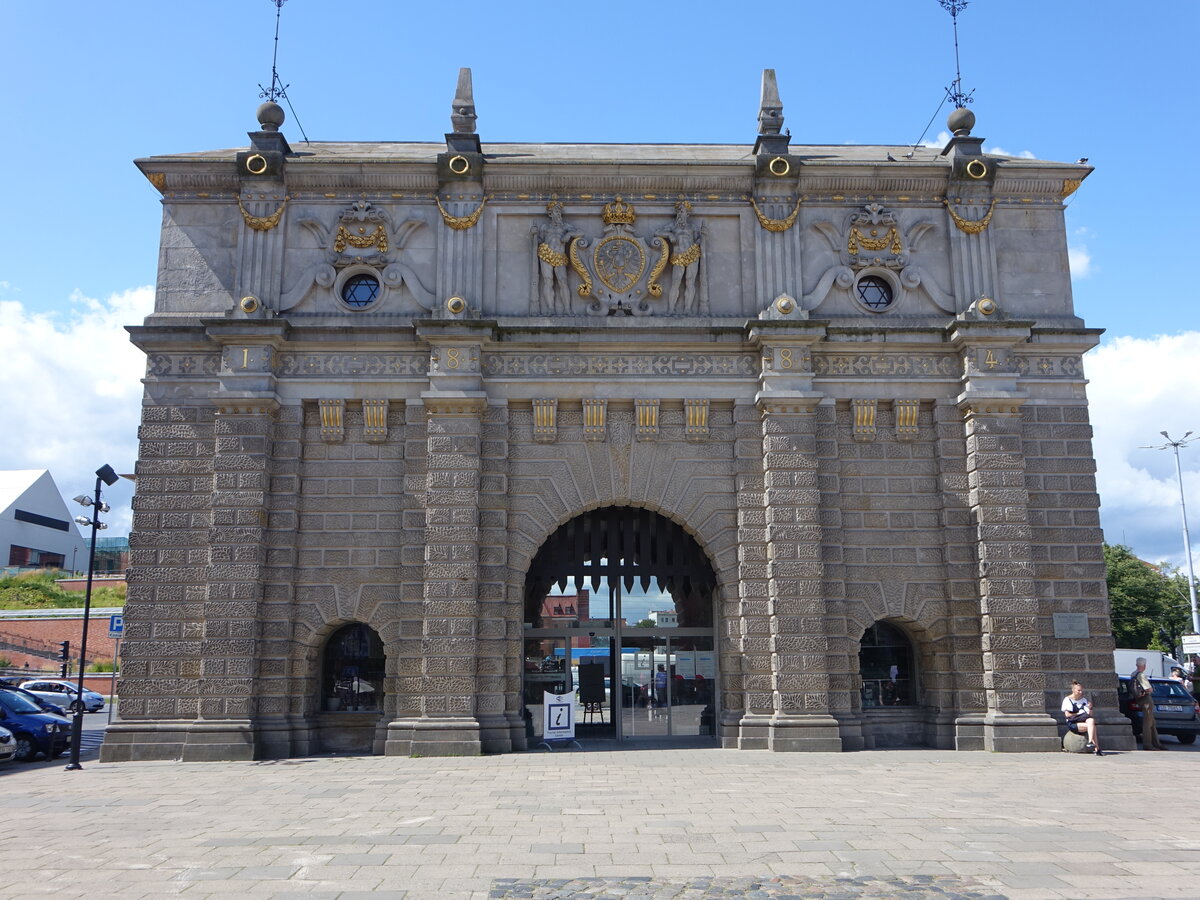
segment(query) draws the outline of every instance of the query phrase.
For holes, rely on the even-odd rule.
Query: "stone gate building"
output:
[[[103,759],[288,757],[327,750],[426,755],[514,751],[542,740],[543,696],[578,691],[578,733],[596,740],[707,742],[740,749],[847,750],[903,744],[1010,751],[1058,749],[1058,703],[1075,676],[1114,711],[1115,683],[1082,356],[1099,338],[1073,312],[1062,204],[1091,170],[1084,166],[986,155],[966,109],[953,112],[945,149],[791,145],[771,71],[767,71],[754,145],[481,144],[467,69],[462,71],[446,143],[287,143],[278,106],[264,103],[249,148],[144,158],[137,163],[164,199],[156,310],[130,333],[147,358],[119,723],[109,729]]]

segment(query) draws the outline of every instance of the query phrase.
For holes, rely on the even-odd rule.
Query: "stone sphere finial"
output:
[[[281,106],[273,101],[266,101],[259,105],[256,111],[256,117],[263,131],[278,131],[285,119],[285,113]]]
[[[960,107],[952,111],[947,120],[947,124],[953,135],[957,137],[965,137],[969,136],[976,120],[975,114],[965,107]]]

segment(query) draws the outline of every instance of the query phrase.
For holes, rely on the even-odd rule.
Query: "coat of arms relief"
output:
[[[646,236],[637,234],[635,207],[618,196],[602,209],[603,232],[596,238],[585,237],[579,228],[563,220],[562,204],[556,200],[547,205],[548,222],[533,226],[535,291],[530,304],[532,314],[554,316],[585,314],[595,316],[701,315],[709,311],[703,250],[704,228],[691,220],[692,204],[682,199],[675,204],[674,222]]]

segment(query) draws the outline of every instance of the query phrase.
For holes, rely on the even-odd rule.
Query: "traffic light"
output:
[[[60,669],[60,677],[66,678],[67,674],[70,656],[70,641],[64,640],[59,643],[60,649],[59,658],[61,662]]]

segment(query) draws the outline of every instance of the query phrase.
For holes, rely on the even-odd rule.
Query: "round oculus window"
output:
[[[893,302],[893,293],[891,285],[885,279],[875,276],[865,276],[856,283],[856,289],[859,300],[870,309],[877,311],[881,311],[889,307]]]
[[[360,273],[347,278],[341,289],[341,298],[346,305],[358,309],[364,309],[374,304],[379,297],[381,285],[379,279],[372,274]]]

